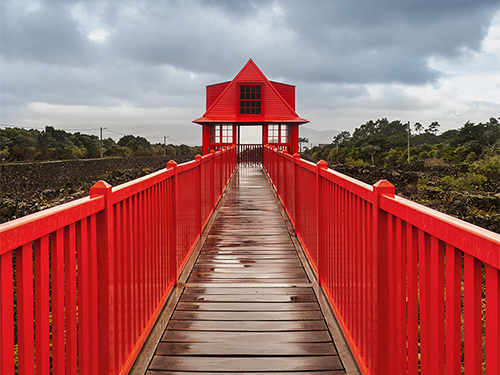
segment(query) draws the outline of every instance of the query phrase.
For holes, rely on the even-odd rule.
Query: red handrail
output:
[[[370,186],[329,169],[323,160],[316,165],[267,146],[264,151],[264,166],[290,219],[362,373],[367,374],[461,374],[500,374],[500,235],[467,223],[397,196],[392,185],[385,180]]]
[[[101,180],[90,189],[90,196],[0,225],[0,375],[15,374],[44,374],[109,374],[128,373],[176,282],[178,275],[194,248],[230,177],[236,166],[236,147],[231,147],[202,157],[198,156],[194,161],[180,165],[170,161],[166,169],[113,188]]]

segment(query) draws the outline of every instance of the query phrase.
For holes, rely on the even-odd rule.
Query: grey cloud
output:
[[[57,5],[45,4],[40,8],[28,11],[19,8],[21,4],[7,1],[2,6],[2,21],[1,34],[2,54],[4,58],[35,61],[60,65],[72,64],[81,65],[86,62],[86,44],[85,39],[79,31],[77,25],[65,9]]]

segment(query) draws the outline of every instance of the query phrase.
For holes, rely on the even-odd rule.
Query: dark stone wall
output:
[[[150,173],[165,167],[170,158],[161,156],[154,157],[114,158],[81,160],[59,161],[16,164],[0,164],[0,189],[2,197],[20,200],[27,199],[39,192],[49,189],[61,190],[61,189],[89,187],[99,180],[104,180],[114,185],[111,181],[107,181],[106,177],[113,177],[118,172],[125,174],[138,170],[145,171]]]

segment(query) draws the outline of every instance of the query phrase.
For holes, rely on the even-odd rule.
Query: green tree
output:
[[[362,150],[371,156],[372,164],[373,165],[375,165],[374,159],[374,155],[380,150],[380,147],[379,146],[371,145],[367,145],[362,148]]]
[[[302,144],[307,144],[309,143],[309,139],[306,137],[299,137],[298,141],[299,145],[299,150],[302,150]]]

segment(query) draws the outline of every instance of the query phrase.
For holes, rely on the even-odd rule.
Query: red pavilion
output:
[[[205,154],[223,147],[239,144],[240,126],[262,126],[262,143],[274,146],[287,151],[292,154],[299,151],[298,141],[299,135],[298,126],[307,123],[306,119],[299,117],[295,111],[295,86],[268,80],[251,58],[232,81],[215,84],[207,86],[206,97],[206,111],[203,116],[192,122],[202,125],[203,143],[202,153]]]

